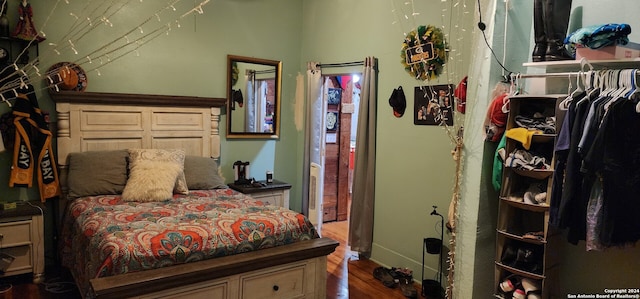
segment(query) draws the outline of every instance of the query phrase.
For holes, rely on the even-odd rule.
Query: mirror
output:
[[[244,138],[275,139],[279,138],[280,126],[281,71],[282,65],[281,61],[270,60],[257,58],[227,55],[227,138]]]

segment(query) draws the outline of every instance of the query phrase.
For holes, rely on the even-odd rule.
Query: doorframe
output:
[[[357,115],[359,100],[354,103],[354,95],[355,87],[354,76],[362,77],[362,71],[353,72],[322,74],[323,90],[323,109],[326,114],[328,106],[327,93],[328,87],[326,83],[327,79],[333,77],[343,77],[348,76],[350,79],[346,89],[342,89],[342,95],[340,104],[338,105],[339,117],[339,127],[337,139],[339,144],[338,155],[337,180],[336,221],[343,221],[348,220],[349,216],[350,188],[349,186],[351,145],[351,140],[355,138],[355,134],[352,138],[352,131],[353,115]],[[324,190],[326,181],[326,165],[322,165],[321,172]],[[323,161],[326,161],[326,130],[325,132],[325,141],[320,143],[324,146],[322,150],[323,156]],[[323,206],[322,220],[320,222],[325,223],[325,214]],[[323,191],[323,205],[325,195]],[[345,94],[350,95],[345,98]],[[344,101],[347,97],[349,101]],[[358,100],[360,92],[358,92]],[[323,126],[322,130],[325,130]]]

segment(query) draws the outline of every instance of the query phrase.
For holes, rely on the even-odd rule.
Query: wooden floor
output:
[[[340,242],[335,252],[328,256],[327,274],[327,299],[342,299],[351,298],[356,299],[379,298],[392,299],[396,298],[400,299],[405,298],[399,287],[393,289],[383,286],[381,282],[373,278],[373,271],[378,265],[372,261],[364,259],[360,260],[357,253],[350,251],[347,245],[348,221],[324,223],[322,237],[328,237]],[[1,280],[13,284],[13,299],[20,299],[24,298],[33,299],[51,299],[56,298],[75,299],[80,297],[77,291],[68,284],[71,280],[68,275],[57,273],[47,273],[46,283],[37,285],[31,283],[31,274]],[[415,284],[420,299],[420,295],[419,285]]]
[[[335,252],[328,256],[327,269],[327,299],[344,299],[348,298],[357,299],[378,298],[393,299],[397,298],[399,299],[406,298],[402,293],[399,287],[391,289],[386,287],[378,280],[373,277],[373,270],[380,265],[370,260],[364,259],[359,259],[357,253],[349,250],[347,245],[348,227],[348,221],[343,221],[339,222],[324,223],[322,227],[322,236],[332,238],[340,243]],[[420,295],[420,286],[414,283],[419,298],[425,298]]]

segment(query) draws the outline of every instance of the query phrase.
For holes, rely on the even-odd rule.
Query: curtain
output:
[[[322,122],[323,100],[323,90],[322,73],[318,62],[309,62],[307,73],[307,107],[305,121],[305,130],[303,176],[303,187],[302,194],[303,198],[302,205],[302,210],[310,219],[319,231],[321,224],[321,215],[309,215],[309,180],[311,163],[315,163],[321,165],[320,141],[320,136],[321,132],[317,132],[317,128],[322,128],[317,122]]]
[[[355,157],[352,188],[352,200],[349,221],[349,234],[348,243],[352,250],[366,256],[370,256],[372,246],[375,187],[376,133],[377,73],[377,60],[374,56],[365,58],[362,86],[357,129]]]
[[[255,78],[255,73],[247,72],[247,84],[246,88],[247,92],[247,98],[245,101],[245,131],[250,132],[255,132],[255,107],[256,101]]]
[[[267,107],[268,99],[267,101],[268,85],[267,80],[258,80],[259,85],[257,98],[256,109],[256,115],[258,115],[256,122],[256,132],[268,132],[269,128],[267,125],[265,120],[267,115]]]

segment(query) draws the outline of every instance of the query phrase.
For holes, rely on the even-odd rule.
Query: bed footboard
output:
[[[150,298],[167,297],[214,298],[251,298],[258,294],[262,297],[271,293],[273,298],[326,298],[326,256],[334,251],[339,244],[330,238],[319,238],[277,247],[203,261],[132,273],[90,280],[94,298]]]

